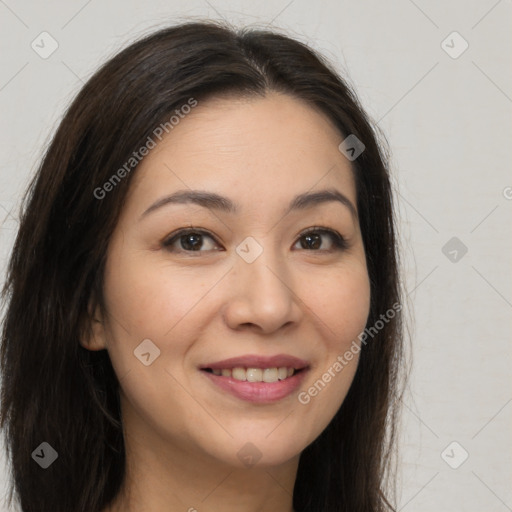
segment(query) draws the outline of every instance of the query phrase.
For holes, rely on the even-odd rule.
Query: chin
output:
[[[215,453],[211,453],[211,447],[209,451],[214,457],[221,460],[228,465],[239,468],[260,467],[258,468],[275,467],[287,463],[292,459],[299,456],[302,451],[313,439],[303,442],[290,432],[285,434],[276,432],[270,433],[272,429],[263,432],[236,436],[223,446],[218,445]]]

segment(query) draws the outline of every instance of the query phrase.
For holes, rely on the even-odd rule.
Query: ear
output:
[[[80,345],[86,349],[92,351],[99,351],[107,348],[106,343],[106,331],[103,317],[99,305],[95,304],[95,300],[91,300],[88,310],[89,318],[89,324],[83,336],[80,340]]]

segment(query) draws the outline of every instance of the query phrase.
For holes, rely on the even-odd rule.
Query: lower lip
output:
[[[203,374],[210,379],[210,381],[225,391],[240,399],[255,403],[272,403],[280,400],[290,395],[299,387],[305,376],[307,369],[303,369],[292,376],[280,381],[270,383],[264,382],[250,382],[237,380],[231,377],[218,376],[210,372],[202,371]]]

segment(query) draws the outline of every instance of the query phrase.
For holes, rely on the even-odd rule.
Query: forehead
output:
[[[201,103],[181,118],[140,163],[132,184],[131,197],[138,200],[151,200],[161,194],[180,189],[206,189],[232,197],[239,205],[247,207],[281,202],[295,195],[320,188],[335,187],[356,203],[353,168],[337,147],[344,138],[327,116],[300,100],[284,94],[270,93],[266,97],[236,98],[214,98]]]

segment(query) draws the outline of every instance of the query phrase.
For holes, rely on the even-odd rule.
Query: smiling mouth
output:
[[[231,378],[238,381],[245,382],[251,382],[255,383],[259,382],[272,383],[285,380],[303,371],[305,369],[296,369],[292,367],[255,368],[253,367],[234,367],[236,368],[221,369],[204,368],[203,371],[222,377]]]
[[[217,388],[239,399],[256,404],[268,404],[275,403],[290,396],[300,386],[308,372],[309,366],[298,368],[284,366],[264,368],[236,366],[232,368],[201,368],[201,372]]]

